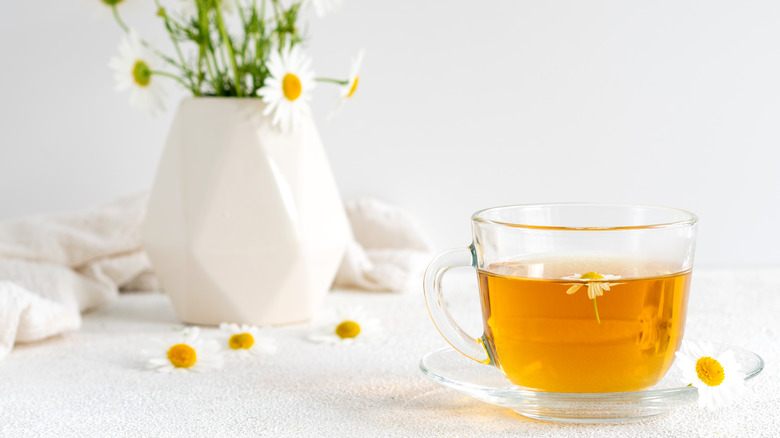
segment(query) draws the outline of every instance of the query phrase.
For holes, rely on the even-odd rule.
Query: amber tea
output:
[[[669,272],[663,265],[603,259],[591,260],[574,259],[540,260],[496,263],[478,270],[486,346],[492,359],[510,381],[519,386],[551,392],[609,392],[632,391],[648,388],[661,379],[671,365],[683,335],[691,271]]]

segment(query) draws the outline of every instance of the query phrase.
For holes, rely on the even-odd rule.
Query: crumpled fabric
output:
[[[81,327],[81,312],[97,308],[113,301],[121,290],[159,290],[160,286],[149,260],[141,245],[140,230],[145,213],[148,194],[144,192],[119,198],[107,204],[74,212],[35,216],[0,222],[0,359],[6,356],[17,342],[33,342]],[[429,257],[430,245],[423,231],[408,214],[400,209],[369,197],[345,204],[353,234],[333,287],[380,291],[408,291],[420,277]]]

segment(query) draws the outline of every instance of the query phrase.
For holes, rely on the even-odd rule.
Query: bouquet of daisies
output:
[[[119,46],[119,55],[111,59],[110,66],[115,72],[118,90],[131,90],[130,103],[139,110],[152,113],[163,108],[163,81],[170,80],[189,90],[195,96],[241,97],[260,98],[266,105],[264,115],[273,115],[272,124],[286,131],[296,128],[302,116],[310,111],[309,104],[312,90],[317,82],[330,82],[340,86],[338,110],[354,95],[358,85],[358,72],[362,59],[362,50],[353,61],[348,79],[317,78],[311,69],[311,62],[301,49],[304,38],[298,25],[299,14],[302,8],[313,6],[320,17],[329,12],[341,0],[298,0],[286,5],[280,0],[175,0],[173,7],[166,7],[157,0],[157,12],[172,42],[174,54],[164,54],[144,40],[122,20],[120,13],[122,0],[101,0],[113,13],[115,19],[126,34]]]

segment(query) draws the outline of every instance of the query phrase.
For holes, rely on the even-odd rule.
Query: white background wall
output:
[[[701,216],[697,266],[780,265],[780,19],[780,3],[771,0],[626,2],[622,1],[416,1],[386,2],[347,0],[341,9],[322,20],[309,16],[310,50],[318,76],[346,76],[350,58],[363,46],[367,51],[358,94],[337,120],[326,122],[336,90],[322,84],[315,94],[314,112],[344,198],[371,195],[405,207],[420,219],[439,248],[466,245],[469,238],[469,214],[478,209],[501,204],[562,201],[605,201],[658,204],[690,209]],[[127,95],[116,94],[107,62],[114,55],[121,33],[97,0],[47,2],[7,1],[0,8],[0,217],[81,207],[149,187],[176,103],[183,94],[170,84],[167,114],[153,118],[138,115],[127,105]],[[168,47],[151,0],[125,0],[124,18],[147,38]]]

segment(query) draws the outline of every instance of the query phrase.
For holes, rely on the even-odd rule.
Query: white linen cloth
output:
[[[120,198],[108,204],[72,213],[45,215],[0,222],[0,360],[9,353],[15,342],[30,342],[79,328],[82,312],[98,307],[115,299],[120,289],[137,290],[154,290],[160,287],[140,243],[140,228],[145,212],[147,193],[141,193]],[[425,235],[409,216],[397,208],[372,199],[362,199],[347,204],[346,209],[353,228],[354,239],[350,243],[334,285],[338,287],[372,290],[404,290],[423,269],[429,247]]]
[[[354,238],[348,245],[347,251],[334,282],[335,288],[352,288],[368,290],[406,291],[414,284],[421,284],[422,279],[419,275],[431,257],[431,245],[425,233],[410,215],[403,210],[371,198],[363,198],[346,203],[345,207]]]

